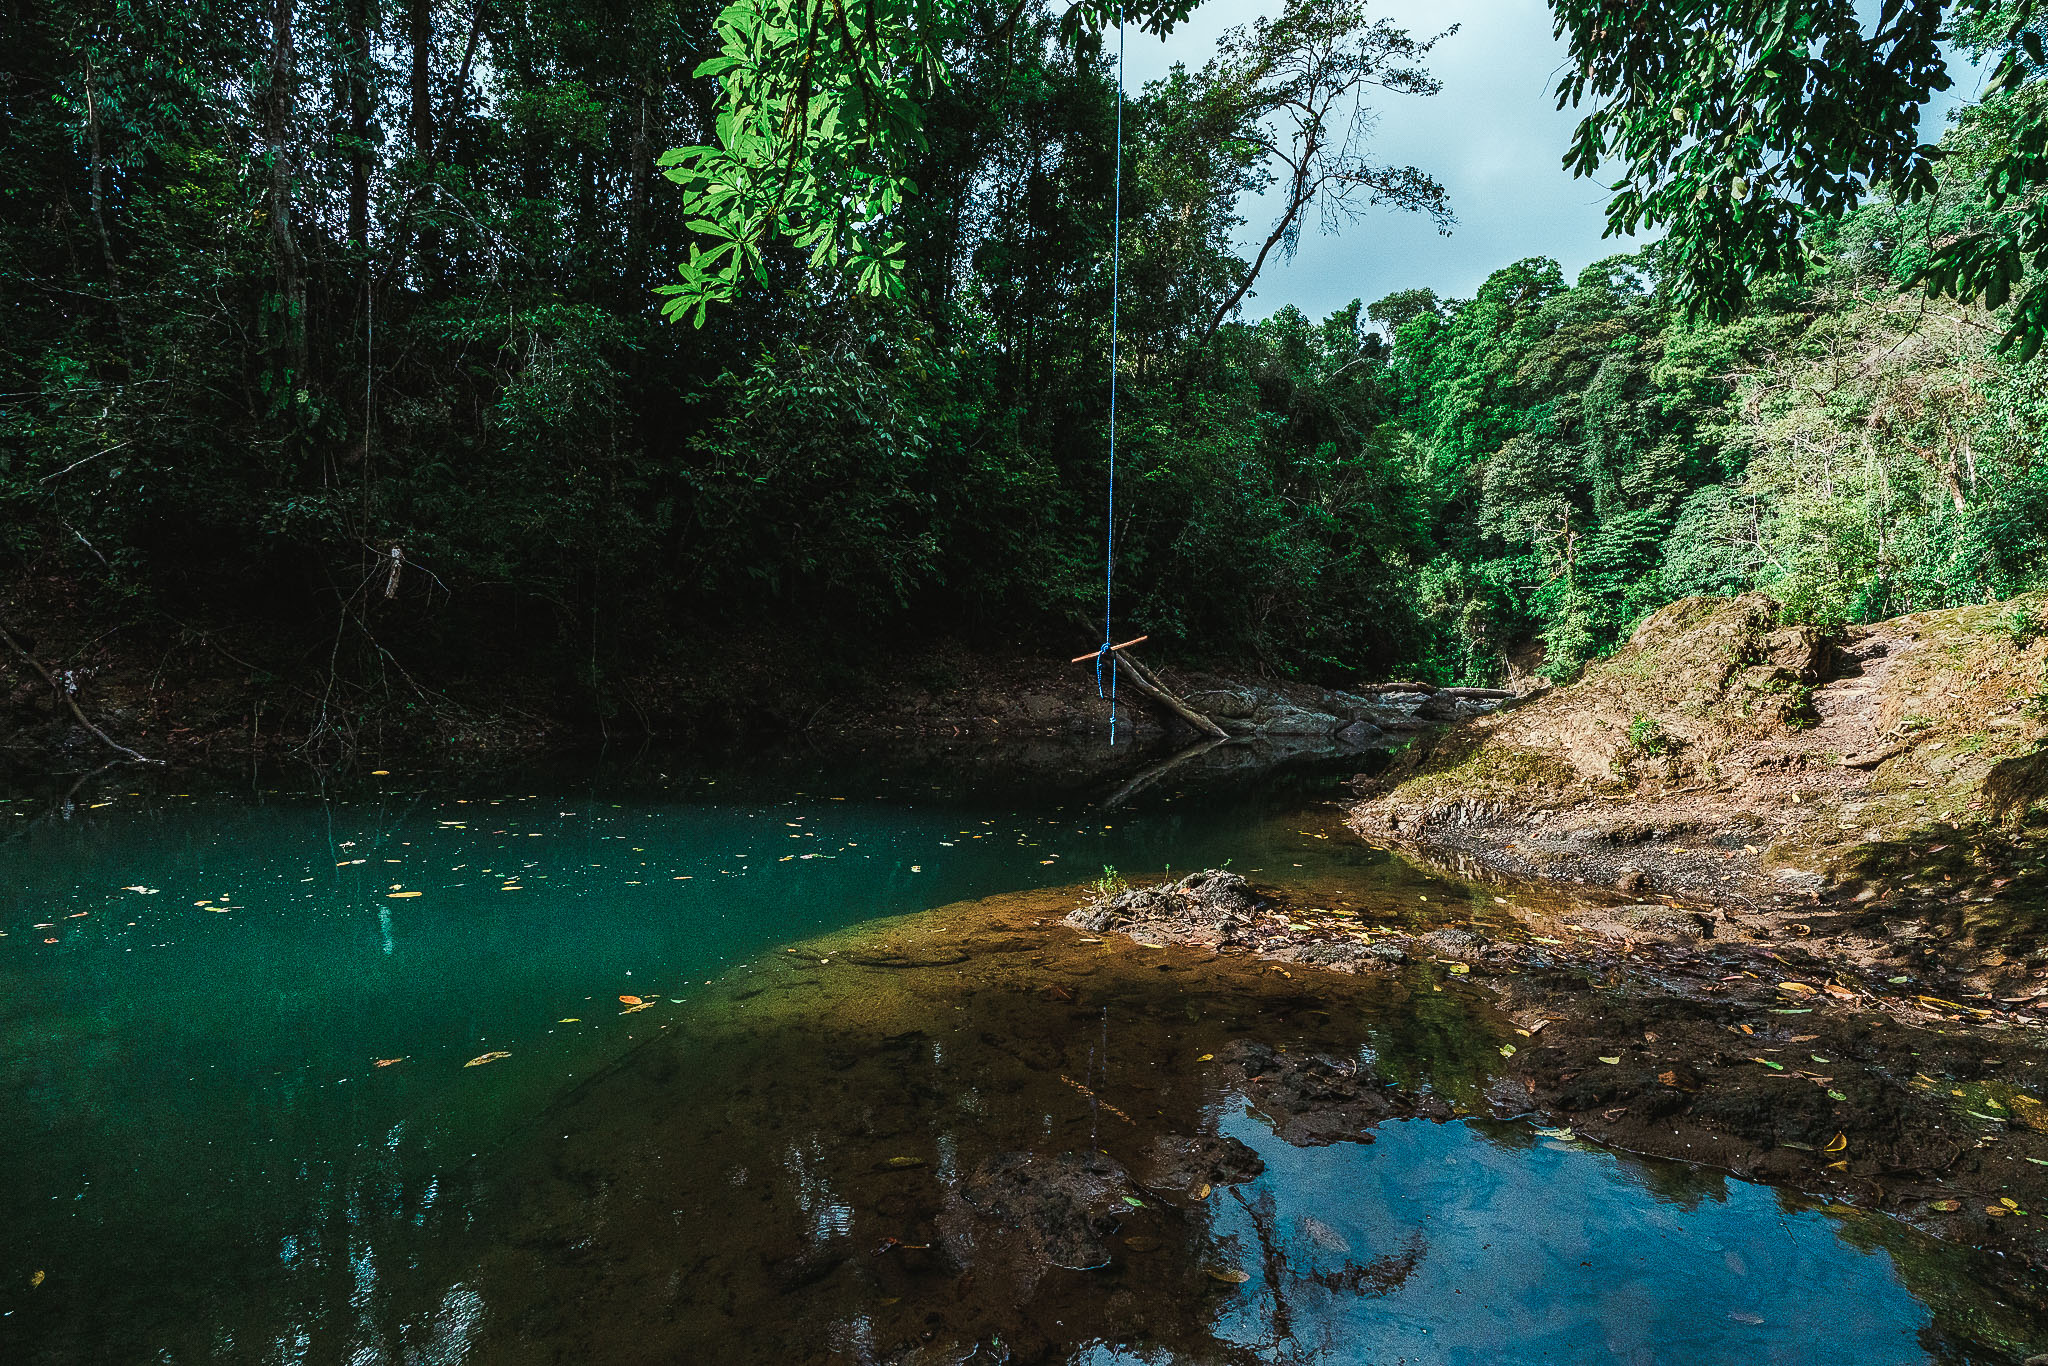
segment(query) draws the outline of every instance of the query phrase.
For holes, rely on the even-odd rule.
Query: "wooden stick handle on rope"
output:
[[[1149,635],[1141,635],[1141,636],[1110,647],[1112,652],[1130,647],[1149,639]],[[1070,662],[1084,662],[1096,658],[1102,651],[1098,649],[1073,658]]]

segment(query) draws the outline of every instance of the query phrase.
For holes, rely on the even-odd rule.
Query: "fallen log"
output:
[[[1112,657],[1125,668],[1138,690],[1203,734],[1219,740],[1229,738],[1229,733],[1206,715],[1194,709],[1175,695],[1149,671],[1118,647],[1111,650]]]

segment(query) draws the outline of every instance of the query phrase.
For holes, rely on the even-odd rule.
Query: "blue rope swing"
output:
[[[1095,658],[1099,697],[1106,697],[1110,703],[1109,744],[1114,746],[1116,733],[1117,665],[1112,642],[1114,569],[1115,565],[1115,504],[1120,266],[1122,148],[1122,121],[1125,37],[1124,16],[1118,11],[1119,47],[1117,71],[1112,270],[1112,315],[1111,322],[1108,439],[1108,486],[1105,551],[1105,615],[1104,640]],[[1106,693],[1104,689],[1103,667],[1106,659],[1109,671]]]

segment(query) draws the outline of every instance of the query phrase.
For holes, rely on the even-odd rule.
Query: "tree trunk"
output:
[[[410,59],[410,98],[409,121],[413,156],[414,198],[408,203],[417,204],[425,179],[432,175],[437,157],[432,96],[431,67],[433,34],[431,0],[406,0]],[[430,226],[420,230],[419,256],[421,273],[429,286],[437,272],[438,236]],[[409,243],[401,237],[398,266]]]
[[[658,114],[659,87],[653,74],[644,74],[639,84],[636,121],[630,147],[628,192],[629,198],[625,284],[629,295],[645,289],[648,251],[647,231],[652,189],[654,127]]]
[[[270,243],[276,270],[277,297],[275,310],[280,322],[279,335],[289,371],[291,389],[304,387],[307,368],[304,270],[292,224],[292,151],[289,143],[291,118],[295,108],[296,64],[293,30],[294,0],[273,0],[271,45],[264,109],[264,135],[268,175],[266,202]]]
[[[105,208],[105,169],[106,161],[97,93],[97,74],[95,65],[88,54],[86,69],[86,95],[91,186],[90,213],[101,248],[109,302],[121,340],[124,355],[129,351],[128,330],[124,312],[119,301],[120,272],[113,246]]]
[[[347,116],[350,142],[347,234],[349,245],[359,257],[366,257],[368,249],[370,183],[373,163],[371,148],[371,63],[369,41],[368,0],[345,0]]]
[[[431,74],[432,21],[431,0],[407,0],[408,31],[410,55],[410,110],[409,123],[414,154],[423,164],[432,156],[434,140],[434,120],[432,107]]]

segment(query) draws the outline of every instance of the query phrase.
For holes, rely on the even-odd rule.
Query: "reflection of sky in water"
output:
[[[1224,1302],[1217,1335],[1287,1360],[1344,1363],[1688,1362],[1693,1363],[1918,1363],[1930,1359],[1919,1337],[1931,1315],[1900,1282],[1889,1255],[1852,1248],[1826,1212],[1790,1207],[1771,1189],[1701,1175],[1681,1191],[1652,1191],[1647,1172],[1679,1173],[1667,1163],[1650,1170],[1598,1150],[1549,1140],[1506,1146],[1461,1123],[1395,1122],[1381,1126],[1374,1143],[1297,1149],[1277,1140],[1256,1118],[1225,1115],[1222,1130],[1259,1149],[1266,1175],[1216,1203],[1215,1231],[1254,1280]],[[1383,1272],[1363,1293],[1329,1288],[1313,1277],[1339,1278],[1350,1264]]]

